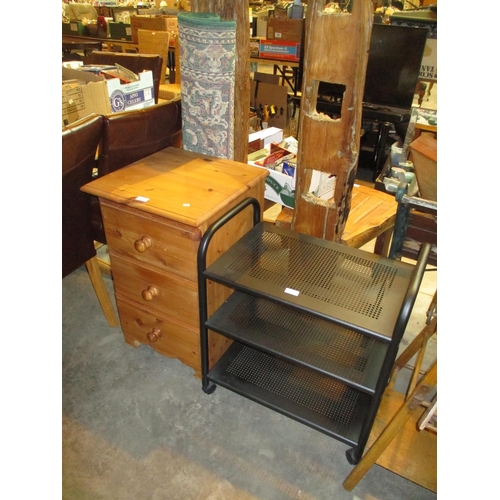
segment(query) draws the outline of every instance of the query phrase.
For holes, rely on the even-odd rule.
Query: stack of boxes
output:
[[[294,4],[286,9],[277,5],[273,11],[269,11],[267,17],[261,16],[257,17],[257,22],[256,37],[252,37],[250,41],[251,51],[251,57],[256,57],[297,62],[300,60],[301,46],[304,29],[303,6]],[[300,7],[300,10],[293,10],[294,7]]]
[[[88,4],[63,4],[63,14],[62,31],[63,35],[86,36],[90,34],[87,26],[96,22],[97,18],[97,11],[92,5]]]
[[[131,38],[134,43],[138,43],[138,29],[157,31],[168,31],[170,34],[170,45],[175,46],[175,39],[178,34],[178,20],[177,16],[171,15],[156,15],[152,16],[146,15],[135,15],[131,17]]]
[[[62,70],[62,125],[65,126],[93,113],[107,115],[115,112],[136,110],[155,105],[153,76],[151,71],[145,71],[133,76],[138,79],[125,83],[118,78],[107,79],[103,76],[92,71],[90,67],[80,66],[76,63],[64,63]]]

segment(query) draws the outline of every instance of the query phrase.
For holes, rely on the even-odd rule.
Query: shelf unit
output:
[[[349,445],[346,455],[349,462],[354,465],[360,460],[367,441],[424,273],[430,247],[424,246],[415,266],[285,229],[260,221],[260,208],[257,200],[248,197],[212,225],[202,238],[198,252],[198,267],[201,347],[202,388],[209,395],[220,385],[341,441]],[[253,205],[253,228],[207,268],[206,257],[211,237],[248,205]],[[209,318],[206,290],[213,281],[235,290]],[[214,366],[209,366],[209,329],[234,341]]]

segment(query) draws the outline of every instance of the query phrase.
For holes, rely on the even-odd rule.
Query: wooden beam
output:
[[[359,153],[362,103],[373,16],[371,0],[355,0],[352,13],[331,12],[325,9],[326,0],[314,0],[308,3],[305,30],[303,68],[302,96],[300,109],[295,202],[293,230],[337,242],[341,239],[350,208],[351,193],[355,178]],[[345,86],[340,118],[334,119],[316,111],[319,83],[323,81]],[[332,198],[322,199],[311,191],[312,178],[319,172],[326,175],[334,186]]]

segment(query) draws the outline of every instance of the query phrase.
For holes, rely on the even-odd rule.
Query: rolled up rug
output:
[[[234,98],[236,43],[236,21],[222,21],[217,14],[184,12],[178,14],[178,37],[180,57],[182,118],[183,148],[190,151],[233,160],[234,142]]]

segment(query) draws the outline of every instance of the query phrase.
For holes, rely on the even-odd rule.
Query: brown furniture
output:
[[[433,360],[422,375],[422,362],[428,341],[433,335],[437,335],[437,318],[433,317],[414,340],[401,354],[396,361],[389,385],[384,394],[368,443],[368,451],[344,481],[343,485],[346,490],[351,491],[375,463],[430,490],[437,492],[437,434],[432,427],[422,420],[422,416],[435,407],[433,402],[437,402],[437,395],[429,402],[430,396],[437,388],[437,360]],[[394,390],[394,382],[399,372],[415,355],[416,360],[406,395]],[[431,307],[437,305],[437,300],[432,300]]]
[[[138,49],[140,54],[159,54],[162,58],[162,64],[160,84],[161,85],[165,83],[167,63],[168,63],[170,34],[166,31],[155,31],[143,29],[138,29]]]
[[[99,197],[100,201],[110,258],[121,325],[126,342],[134,346],[149,345],[162,354],[176,358],[194,369],[196,375],[200,377],[200,339],[196,258],[200,239],[209,225],[246,197],[255,197],[263,205],[264,183],[267,170],[228,160],[205,156],[174,148],[167,148],[103,177],[97,179],[83,187],[83,191]],[[252,219],[246,210],[212,241],[209,263],[250,230]],[[228,289],[212,283],[209,287],[209,306],[211,313],[228,297]],[[211,333],[211,364],[216,361],[230,342],[217,334]]]
[[[352,191],[350,209],[341,239],[342,243],[354,248],[360,248],[371,240],[376,239],[374,253],[385,256],[387,256],[395,222],[398,204],[392,195],[377,190],[371,187],[359,184],[355,184]]]
[[[409,147],[411,152],[410,157],[414,164],[415,173],[419,188],[420,196],[425,199],[432,201],[437,201],[437,140],[431,133],[422,133],[419,137],[412,142]]]
[[[398,207],[398,203],[393,196],[361,184],[354,184],[352,192],[350,210],[340,242],[352,248],[360,248],[375,238],[374,253],[384,256],[388,255]],[[275,221],[276,225],[287,228],[291,227],[294,211],[284,206]]]
[[[62,47],[63,61],[68,60],[81,59],[77,54],[72,54],[72,52],[83,51],[84,55],[87,56],[93,51],[98,50],[98,51],[102,50],[102,42],[94,40],[76,40],[69,38],[65,38],[63,35],[62,43]]]
[[[180,147],[182,142],[181,101],[175,102],[162,102],[144,109],[121,112],[104,117],[103,131],[99,150],[98,167],[98,174],[99,178],[167,147]],[[93,239],[101,243],[106,243],[106,239],[98,199],[92,196],[92,214]]]
[[[396,193],[395,198],[398,203],[395,223],[394,232],[389,253],[389,257],[397,259],[405,257],[416,261],[419,252],[423,244],[427,243],[431,245],[431,250],[428,263],[437,266],[437,201],[433,201],[413,196],[408,196],[406,193],[409,186],[405,183],[401,183]]]
[[[137,43],[133,41],[113,39],[109,38],[103,38],[90,36],[78,35],[64,35],[63,33],[62,38],[63,43],[72,41],[77,42],[101,43],[103,50],[113,51],[117,48],[119,48],[121,52],[130,52],[134,53],[137,52]]]
[[[94,51],[90,53],[89,64],[118,64],[136,73],[149,70],[152,71],[153,77],[155,103],[158,103],[159,87],[162,80],[161,75],[163,60],[161,56],[154,54],[139,54],[114,52],[100,51]]]
[[[104,283],[98,264],[92,236],[90,205],[90,196],[79,189],[91,180],[94,167],[97,148],[101,136],[104,118],[99,115],[90,115],[62,129],[62,274],[63,278],[85,264],[97,296],[109,325],[116,326],[118,321]]]
[[[173,65],[170,65],[169,72],[169,83],[160,84],[159,91],[159,99],[166,100],[168,101],[181,98],[181,87],[180,64],[179,41],[178,36],[175,38],[174,59]]]

